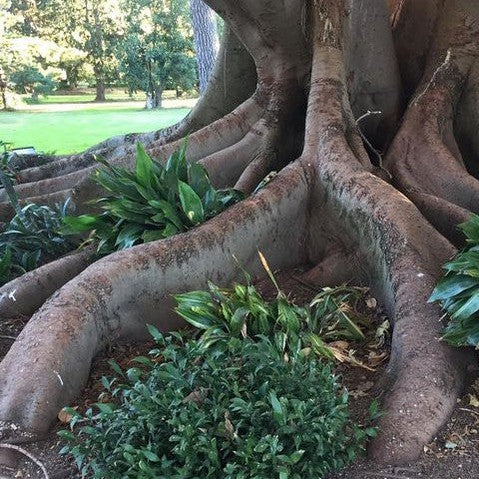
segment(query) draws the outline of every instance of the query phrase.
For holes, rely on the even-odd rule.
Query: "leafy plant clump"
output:
[[[0,286],[22,274],[63,255],[74,248],[75,244],[60,232],[68,206],[68,201],[62,206],[51,208],[47,206],[30,203],[21,207],[9,176],[0,171],[0,178],[9,197],[10,202],[17,212],[10,222],[4,225],[0,232]]]
[[[102,255],[131,247],[138,244],[168,237],[187,230],[213,217],[243,198],[243,194],[233,189],[217,190],[212,187],[207,171],[199,163],[186,163],[186,142],[181,149],[170,156],[165,167],[150,158],[141,145],[137,145],[136,171],[132,172],[122,168],[113,167],[104,160],[98,159],[105,167],[95,173],[95,181],[108,191],[109,195],[94,202],[105,211],[100,214],[65,218],[66,232],[75,234],[90,231],[92,240],[98,241],[98,253]]]
[[[479,216],[473,214],[468,221],[459,226],[466,237],[467,247],[459,253],[443,267],[446,271],[444,278],[439,281],[430,298],[430,302],[437,301],[441,304],[443,309],[451,317],[445,329],[443,338],[456,347],[468,345],[477,347],[479,343]]]
[[[251,283],[251,279],[245,271],[247,285],[236,284],[230,289],[222,289],[210,282],[208,291],[196,291],[175,295],[178,304],[176,310],[179,315],[189,323],[202,332],[199,342],[206,348],[213,346],[224,349],[231,338],[266,336],[276,343],[281,350],[288,354],[307,354],[311,351],[329,359],[346,359],[341,352],[328,343],[343,339],[348,340],[361,340],[365,337],[361,327],[365,321],[349,307],[349,302],[361,298],[363,293],[360,289],[343,286],[332,288],[324,288],[307,306],[299,306],[290,301],[280,289],[263,256],[259,255],[278,292],[276,299],[270,302],[264,299]]]
[[[71,408],[67,411],[74,416],[70,423],[71,430],[58,433],[70,442],[60,452],[73,455],[84,476],[91,473],[93,478],[124,479],[195,479],[200,478],[233,479],[289,479],[322,478],[328,472],[342,467],[362,452],[367,436],[375,436],[376,430],[370,427],[360,427],[350,419],[348,411],[348,395],[341,388],[329,365],[312,358],[298,357],[285,361],[284,355],[269,339],[262,337],[256,341],[231,338],[226,348],[206,350],[195,341],[185,341],[179,334],[164,338],[155,328],[149,328],[158,344],[158,349],[152,351],[149,357],[136,358],[139,367],[130,369],[124,374],[118,365],[113,364],[122,381],[103,379],[103,383],[114,403],[97,403],[95,410],[89,409],[84,416]]]

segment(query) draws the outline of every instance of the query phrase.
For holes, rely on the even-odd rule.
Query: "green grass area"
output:
[[[115,135],[136,132],[150,131],[163,128],[177,122],[189,112],[189,108],[173,108],[158,110],[144,110],[138,105],[116,107],[110,103],[104,105],[100,108],[90,108],[85,104],[85,108],[68,111],[27,111],[5,112],[0,113],[0,139],[14,143],[14,147],[33,146],[40,151],[61,154],[79,152],[103,140]]]

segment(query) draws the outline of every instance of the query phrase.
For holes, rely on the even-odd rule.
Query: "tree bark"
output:
[[[194,112],[167,137],[152,133],[103,143],[113,165],[134,167],[133,141],[148,139],[148,151],[163,162],[182,143],[181,137],[191,129],[187,153],[189,161],[199,161],[207,168],[215,186],[234,186],[249,192],[272,170],[280,172],[265,188],[219,216],[185,234],[119,252],[97,261],[64,285],[70,277],[52,264],[58,290],[40,307],[0,365],[0,420],[37,435],[46,431],[61,406],[73,400],[84,385],[93,356],[112,338],[144,336],[146,323],[155,323],[164,331],[176,326],[169,294],[205,286],[207,278],[225,285],[235,277],[232,255],[253,272],[260,271],[255,252],[260,248],[275,269],[311,262],[315,279],[329,283],[339,277],[335,269],[347,267],[348,274],[368,285],[387,310],[394,324],[391,358],[383,380],[385,414],[380,421],[380,433],[370,446],[371,458],[397,464],[414,460],[452,413],[473,357],[469,351],[454,350],[438,340],[442,328],[440,308],[426,302],[441,273],[441,266],[465,240],[454,228],[473,212],[479,213],[479,183],[477,179],[479,88],[477,80],[479,39],[479,3],[466,0],[392,0],[388,3],[376,0],[291,0],[207,0],[230,26],[210,84]],[[51,203],[70,193],[79,209],[87,207],[83,202],[102,194],[89,178],[93,161],[88,154],[22,171],[26,183],[16,186],[21,199]],[[9,314],[33,309],[28,293],[13,305],[4,303]],[[14,212],[2,202],[0,216],[5,219]],[[0,291],[7,296],[16,286],[9,283]],[[74,169],[73,162],[82,159],[82,169]],[[52,370],[65,380],[62,385]]]
[[[219,44],[217,27],[215,14],[213,10],[201,0],[190,0],[191,18],[193,26],[193,31],[195,39],[196,56],[198,67],[198,73],[200,84],[200,94],[203,94],[206,90],[210,76],[216,61],[216,57],[218,56]]]
[[[96,77],[96,89],[95,102],[104,102],[106,101],[105,88],[105,84],[102,77],[99,75],[97,76]]]

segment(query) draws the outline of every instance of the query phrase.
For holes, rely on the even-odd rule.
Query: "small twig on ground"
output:
[[[0,443],[0,448],[14,450],[18,452],[27,457],[33,462],[41,469],[45,479],[50,479],[50,477],[43,463],[38,459],[30,453],[24,449],[18,446],[11,444],[4,443]]]

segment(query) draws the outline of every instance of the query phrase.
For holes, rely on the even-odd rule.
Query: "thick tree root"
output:
[[[119,337],[145,337],[145,323],[155,324],[162,330],[168,330],[179,323],[171,311],[171,293],[204,287],[208,279],[225,285],[237,275],[233,254],[248,271],[259,272],[260,266],[256,259],[256,249],[262,250],[274,267],[285,268],[304,261],[304,240],[306,228],[306,205],[308,198],[308,188],[302,168],[296,165],[285,171],[262,192],[194,230],[171,239],[147,244],[111,255],[95,263],[53,295],[29,322],[0,365],[0,420],[16,424],[22,429],[38,434],[48,429],[60,408],[69,403],[76,397],[87,380],[92,358],[107,342]],[[131,280],[135,282],[135,289],[131,288]]]
[[[11,281],[0,288],[0,318],[5,319],[20,316],[30,316],[41,307],[48,297],[70,280],[82,272],[95,258],[95,253],[90,247],[80,252],[76,252],[40,267],[22,276]]]
[[[352,116],[346,106],[341,52],[337,46],[318,44],[315,53],[306,133],[309,140],[304,156],[305,160],[317,165],[317,197],[325,199],[322,215],[338,219],[334,229],[345,232],[342,238],[351,238],[365,259],[368,273],[365,278],[381,301],[387,306],[394,321],[394,332],[392,346],[392,361],[388,372],[391,376],[391,386],[385,401],[386,414],[380,422],[380,433],[370,448],[371,456],[379,462],[398,463],[416,459],[421,452],[422,446],[430,440],[452,412],[464,383],[466,362],[463,354],[437,341],[441,328],[439,308],[426,302],[440,273],[440,265],[453,255],[454,250],[444,238],[426,222],[411,202],[392,187],[363,169],[349,149],[341,119]],[[318,22],[320,28],[324,28],[324,23]]]
[[[310,90],[302,156],[257,194],[192,231],[167,240],[142,245],[98,261],[60,288],[35,314],[0,365],[0,419],[36,434],[44,433],[61,407],[73,400],[86,380],[93,355],[109,341],[119,337],[139,337],[145,334],[145,323],[154,323],[164,331],[178,325],[171,310],[171,293],[203,287],[208,279],[225,285],[237,275],[230,255],[234,254],[249,271],[259,272],[255,249],[262,249],[273,268],[318,263],[307,277],[322,284],[333,284],[352,277],[370,286],[394,322],[391,360],[384,379],[385,395],[379,436],[371,443],[370,455],[379,462],[398,463],[414,460],[451,414],[463,386],[472,355],[453,349],[438,340],[442,329],[440,308],[427,302],[444,264],[456,251],[446,238],[459,245],[463,240],[454,227],[472,212],[479,212],[479,183],[472,175],[477,174],[475,133],[462,117],[455,127],[469,141],[468,157],[464,163],[452,128],[461,91],[476,60],[478,7],[468,0],[395,1],[394,28],[399,68],[408,92],[416,91],[383,165],[381,154],[371,161],[362,145],[355,119],[368,114],[361,109],[374,107],[384,112],[384,122],[366,125],[361,138],[378,137],[386,144],[399,113],[400,83],[383,1],[361,2],[361,9],[347,0],[309,1],[304,11],[301,2],[266,0],[207,0],[228,21],[255,60],[258,74],[258,93],[232,113],[190,136],[189,159],[205,163],[216,186],[236,186],[250,192],[265,173],[296,158],[298,134],[287,128],[288,122],[303,126],[302,105],[294,112],[287,97],[301,98],[305,87]],[[426,22],[419,35],[418,52],[409,63],[409,47],[398,48],[398,40],[415,34],[419,27],[404,21],[402,14],[413,11]],[[31,192],[47,202],[68,192],[58,176],[59,185],[17,187],[26,198]],[[101,193],[84,174],[72,190],[76,205]],[[132,143],[120,142],[111,152],[111,160],[117,165],[132,167]],[[166,144],[152,139],[147,149],[155,156],[165,156],[181,143]],[[364,65],[374,65],[379,54],[388,57],[386,70],[363,73]],[[476,83],[469,81],[472,93],[462,98],[471,116],[476,103]],[[312,35],[313,67],[303,30],[290,27],[299,24]],[[392,175],[393,186],[374,174],[385,167]],[[357,30],[364,27],[363,18],[374,19],[374,28],[360,36]],[[8,217],[7,205],[0,203],[0,219]]]

